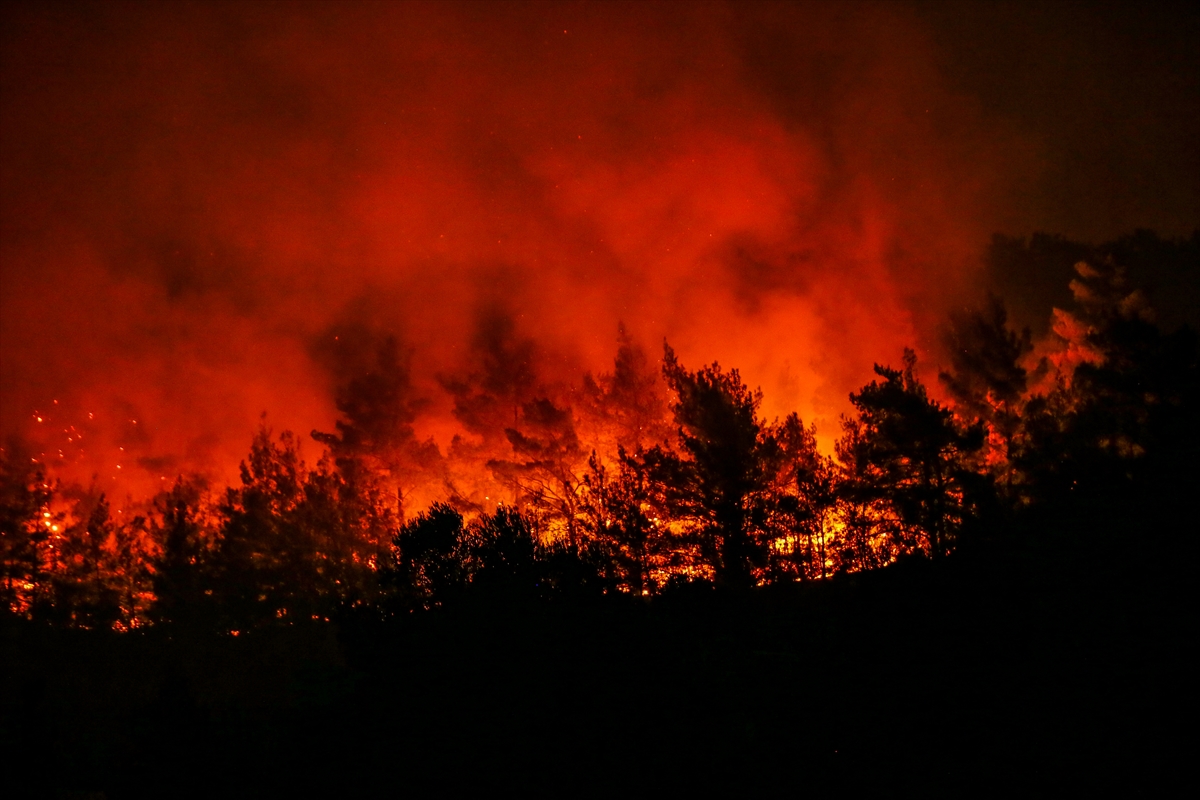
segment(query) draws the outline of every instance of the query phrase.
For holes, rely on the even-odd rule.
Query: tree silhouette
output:
[[[540,398],[522,405],[521,419],[523,431],[508,427],[505,432],[513,452],[513,459],[493,459],[486,464],[500,479],[519,488],[518,500],[562,528],[569,548],[577,552],[580,546],[580,493],[583,486],[582,473],[585,457],[577,435],[572,410],[556,407],[550,399]]]
[[[834,467],[831,459],[820,454],[817,448],[815,425],[806,428],[796,413],[769,429],[768,434],[775,444],[773,454],[776,462],[767,472],[773,479],[770,489],[770,526],[773,537],[773,566],[781,579],[800,578],[823,578],[827,576],[832,556],[830,548],[835,531],[835,517],[837,498]]]
[[[153,583],[154,542],[150,534],[148,520],[144,515],[138,514],[116,526],[111,541],[111,553],[109,567],[109,578],[113,591],[117,594],[121,617],[117,625],[126,628],[140,627],[148,622],[148,612],[154,600]]]
[[[444,385],[454,398],[454,414],[467,430],[489,441],[502,440],[504,429],[518,426],[521,405],[531,399],[536,389],[534,362],[536,350],[533,340],[518,337],[513,319],[508,315],[493,311],[482,316],[471,345],[477,368],[464,377],[445,379]]]
[[[586,490],[583,496],[584,519],[595,545],[618,570],[613,577],[628,591],[637,595],[653,593],[657,587],[652,572],[669,548],[665,540],[665,527],[653,514],[652,509],[659,504],[652,495],[654,487],[644,460],[619,449],[616,465],[608,466],[594,452],[589,460],[589,469],[584,478]]]
[[[501,505],[493,514],[478,518],[466,530],[465,542],[473,592],[486,598],[497,599],[531,599],[537,596],[539,587],[538,542],[528,519],[515,508]]]
[[[54,607],[53,618],[65,624],[87,628],[111,628],[121,617],[120,590],[112,584],[114,569],[111,563],[112,543],[117,527],[111,517],[109,504],[104,493],[89,492],[77,501],[74,513],[77,521],[67,527],[56,551],[54,572],[51,579]]]
[[[1013,480],[1011,460],[1015,437],[1019,428],[1022,404],[1027,390],[1027,372],[1020,362],[1033,349],[1029,328],[1018,335],[1007,328],[1007,313],[1001,299],[989,294],[984,308],[951,315],[945,338],[951,369],[939,372],[939,378],[950,395],[959,414],[968,423],[980,420],[988,430],[989,466],[1010,488]]]
[[[441,378],[442,385],[454,400],[453,414],[469,435],[465,437],[456,435],[451,443],[449,456],[455,471],[448,480],[454,505],[479,512],[496,499],[493,491],[479,483],[480,475],[479,465],[491,460],[505,461],[513,454],[506,430],[521,430],[521,408],[539,395],[548,396],[537,384],[535,371],[536,347],[531,339],[519,336],[511,316],[492,309],[480,316],[471,345],[472,368],[466,374]],[[512,501],[519,501],[522,489],[511,480],[505,483]]]
[[[1074,311],[1058,310],[1056,330],[1063,345],[1055,357],[1057,383],[1054,390],[1030,400],[1015,462],[1023,477],[1027,501],[1042,510],[1065,515],[1123,513],[1133,492],[1154,495],[1158,506],[1176,508],[1196,470],[1194,453],[1200,446],[1197,419],[1198,382],[1196,334],[1187,327],[1166,335],[1153,321],[1154,315],[1141,292],[1131,286],[1121,266],[1110,259],[1094,264],[1080,262],[1071,287],[1076,299]]]
[[[304,576],[310,571],[311,550],[294,522],[296,509],[302,500],[303,467],[293,437],[285,431],[276,445],[264,423],[254,438],[248,459],[240,464],[241,487],[227,489],[219,508],[222,519],[220,538],[214,561],[212,590],[228,625],[244,627],[299,613],[294,603],[310,597]]]
[[[735,369],[726,373],[715,363],[696,372],[687,371],[678,361],[672,348],[664,346],[663,374],[675,398],[671,407],[678,430],[681,455],[656,446],[644,456],[655,480],[663,486],[667,507],[675,514],[692,522],[719,584],[744,587],[753,584],[752,568],[764,564],[766,551],[762,535],[764,490],[769,480],[767,451],[774,447],[756,416],[762,393],[749,391]]]
[[[593,377],[590,373],[584,376],[582,406],[594,421],[592,446],[602,452],[614,452],[619,448],[632,452],[659,444],[666,444],[674,437],[668,419],[667,401],[660,370],[654,368],[643,349],[630,337],[623,323],[618,326],[618,346],[612,372]]]
[[[205,609],[205,572],[209,567],[210,550],[214,545],[214,531],[210,530],[201,508],[203,486],[198,481],[179,477],[171,488],[155,498],[153,514],[150,523],[150,534],[158,543],[157,556],[154,562],[152,584],[156,600],[151,612],[152,620],[158,622],[193,622]]]
[[[881,519],[899,553],[922,551],[937,559],[948,553],[969,512],[973,455],[983,446],[982,427],[958,428],[950,411],[928,398],[925,387],[915,377],[916,354],[906,349],[902,371],[876,365],[875,371],[884,381],[875,381],[849,397],[859,416],[844,421],[845,433],[837,451],[847,474],[845,490],[853,499],[895,512]]]
[[[61,525],[61,517],[49,510],[53,493],[38,463],[28,455],[18,441],[10,439],[0,451],[0,567],[3,571],[0,602],[0,610],[18,613],[28,613],[35,602],[37,593],[44,585],[46,577],[44,552],[54,529]]]
[[[397,513],[374,482],[348,480],[340,470],[335,470],[324,456],[307,475],[303,487],[303,501],[296,510],[296,523],[307,539],[316,557],[314,585],[323,597],[322,604],[327,610],[336,605],[357,604],[373,601],[378,591],[376,568],[386,556],[398,523]]]
[[[404,525],[394,538],[394,558],[389,569],[385,570],[384,582],[405,606],[417,605],[428,609],[457,599],[464,592],[469,581],[464,522],[462,515],[446,503],[437,503]]]
[[[360,367],[358,373],[346,376],[337,391],[336,405],[343,418],[335,422],[337,433],[312,432],[312,438],[328,447],[335,464],[346,480],[362,493],[381,494],[380,501],[402,518],[404,511],[404,496],[414,483],[428,478],[440,462],[440,454],[432,440],[419,441],[412,426],[425,401],[416,394],[411,380],[409,358],[402,353],[395,336],[366,337],[367,341],[359,344],[356,353],[350,362]]]
[[[367,589],[374,560],[392,535],[391,529],[379,530],[378,520],[363,514],[351,486],[325,462],[310,474],[300,458],[295,437],[285,430],[276,443],[264,425],[255,437],[248,460],[241,464],[242,487],[228,489],[219,509],[222,520],[219,542],[212,558],[211,586],[227,625],[252,626],[270,622],[327,617],[339,604]]]

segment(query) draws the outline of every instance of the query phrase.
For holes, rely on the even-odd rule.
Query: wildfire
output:
[[[381,4],[361,8],[370,25],[335,26],[317,43],[303,9],[265,39],[256,21],[230,51],[224,34],[246,12],[198,5],[136,25],[99,24],[127,39],[77,37],[35,9],[12,18],[38,35],[12,36],[12,63],[57,65],[10,84],[11,180],[21,235],[3,237],[4,335],[5,431],[22,439],[10,475],[26,545],[16,562],[39,576],[13,603],[24,609],[38,591],[86,594],[96,624],[142,625],[155,596],[187,581],[159,570],[226,561],[288,596],[287,620],[319,616],[299,596],[362,602],[399,563],[397,539],[426,525],[455,541],[453,558],[409,566],[410,593],[431,604],[437,580],[482,581],[507,536],[537,565],[593,558],[610,590],[653,594],[673,581],[755,582],[813,579],[952,551],[979,486],[1022,492],[1021,457],[1073,412],[1073,376],[1093,374],[1112,360],[1105,325],[1148,321],[1144,300],[1106,260],[1081,261],[1071,288],[1078,310],[1056,310],[1048,336],[1036,342],[1009,329],[999,305],[951,325],[960,342],[938,349],[946,315],[984,281],[978,248],[992,232],[1009,190],[1024,195],[1029,148],[1013,137],[994,137],[929,42],[874,5],[850,15],[787,7],[636,6],[608,16],[563,6],[548,37],[541,9],[469,12],[454,5]],[[1116,458],[1143,459],[1148,448],[1123,428],[1100,441]],[[918,377],[910,343],[952,380]],[[1024,428],[1029,403],[1055,424]],[[94,12],[114,23],[129,9],[103,5]],[[233,51],[269,54],[269,70]],[[746,38],[765,29],[785,47]],[[109,71],[109,47],[129,61]]]

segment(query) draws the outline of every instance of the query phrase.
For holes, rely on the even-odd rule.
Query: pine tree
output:
[[[583,487],[582,473],[586,458],[577,436],[573,414],[569,408],[559,408],[548,398],[540,398],[522,405],[521,429],[509,428],[504,430],[513,451],[512,459],[492,459],[486,464],[500,480],[518,488],[518,503],[561,530],[569,548],[577,553],[582,543],[580,537],[580,494]]]
[[[769,430],[768,434],[775,443],[774,454],[776,462],[768,472],[774,477],[770,492],[770,525],[775,542],[773,558],[777,565],[776,570],[785,577],[822,578],[828,576],[834,532],[837,498],[834,481],[835,473],[831,459],[820,454],[817,448],[815,426],[806,427],[794,412]]]
[[[607,466],[594,452],[589,460],[589,469],[583,480],[586,488],[582,503],[585,523],[591,535],[593,548],[617,571],[609,575],[626,590],[636,595],[651,594],[658,588],[652,574],[668,550],[664,523],[652,514],[655,502],[653,485],[643,460],[620,449],[615,464]]]
[[[646,453],[645,459],[656,481],[662,486],[669,512],[689,520],[700,541],[702,550],[720,584],[739,587],[754,584],[753,569],[765,564],[766,548],[763,532],[765,493],[770,482],[769,468],[774,442],[766,435],[757,414],[762,392],[748,390],[736,370],[725,373],[716,363],[691,373],[680,364],[670,346],[665,346],[663,376],[675,397],[671,409],[678,428],[680,455],[658,446]]]
[[[207,597],[204,593],[205,573],[210,567],[211,550],[215,543],[215,535],[202,509],[202,484],[197,480],[186,480],[180,476],[171,488],[155,498],[150,524],[150,535],[157,543],[157,556],[153,566],[153,589],[156,600],[151,610],[151,619],[158,623],[195,621],[205,610]]]
[[[67,527],[56,553],[56,562],[51,581],[53,588],[53,618],[63,624],[87,628],[111,629],[121,618],[121,594],[113,579],[112,552],[117,526],[111,517],[110,505],[104,493],[89,492],[77,502],[73,514],[77,521]]]
[[[1020,424],[1022,408],[1027,389],[1027,373],[1021,361],[1032,349],[1031,333],[1027,328],[1018,334],[1008,329],[1006,308],[999,298],[989,294],[985,309],[951,315],[945,342],[950,361],[950,369],[939,373],[939,378],[951,397],[959,416],[968,424],[980,420],[988,431],[988,462],[994,473],[1010,488],[1014,477],[1011,463],[1015,440]]]
[[[46,590],[46,551],[50,538],[61,525],[61,517],[50,510],[50,504],[54,494],[39,464],[27,454],[17,441],[11,440],[0,451],[0,569],[4,570],[0,578],[0,610],[28,615],[39,595]]]
[[[936,559],[948,553],[970,511],[973,466],[972,457],[983,445],[982,427],[959,428],[949,410],[929,398],[915,374],[916,356],[910,349],[905,351],[903,371],[876,365],[875,372],[884,380],[874,381],[849,397],[859,416],[845,422],[845,433],[838,453],[849,478],[845,490],[860,503],[872,504],[886,512],[880,519],[899,553],[922,551]]]

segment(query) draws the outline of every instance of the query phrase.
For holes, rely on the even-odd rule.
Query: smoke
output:
[[[479,369],[490,334],[524,347],[537,385],[577,383],[584,372],[611,371],[620,321],[653,357],[666,337],[687,365],[718,360],[764,390],[767,415],[797,410],[829,440],[848,393],[870,378],[873,361],[896,361],[904,345],[925,346],[947,307],[973,288],[978,254],[1007,208],[1011,181],[1033,170],[1027,145],[985,119],[970,97],[950,89],[938,70],[936,48],[917,17],[892,5],[526,4],[107,4],[20,7],[6,12],[3,57],[0,427],[32,437],[67,470],[146,491],[184,470],[231,476],[263,411],[276,429],[333,431],[338,393],[354,364],[369,363],[379,342],[394,337],[404,360],[417,438],[448,450],[453,435],[469,435],[455,387]]]

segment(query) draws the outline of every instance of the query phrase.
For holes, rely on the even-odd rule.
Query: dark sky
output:
[[[991,234],[1045,230],[1098,241],[1141,227],[1184,236],[1200,224],[1198,16],[1184,4],[505,4],[293,3],[4,4],[0,49],[0,430],[30,435],[83,470],[116,475],[116,462],[152,483],[174,468],[231,469],[264,409],[276,426],[305,431],[332,426],[331,369],[312,354],[347,325],[398,336],[412,351],[416,381],[430,397],[422,428],[443,443],[455,429],[438,379],[470,369],[481,320],[503,316],[535,344],[544,381],[568,381],[610,359],[619,320],[654,353],[667,336],[688,365],[718,358],[764,388],[768,415],[797,409],[831,437],[848,393],[909,343],[934,360],[937,322],[980,288],[980,255]],[[85,430],[89,449],[73,456],[60,431]]]
[[[941,69],[956,89],[973,96],[990,119],[1012,125],[1037,148],[1038,169],[1024,179],[1007,233],[1024,235],[1037,228],[1096,243],[1142,227],[1170,236],[1189,235],[1200,223],[1200,46],[1200,16],[1195,3],[965,2],[920,4],[915,7],[932,30]]]

